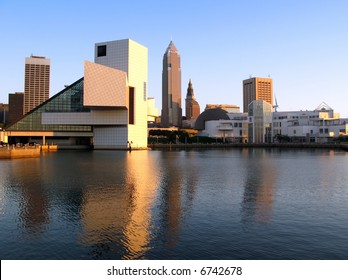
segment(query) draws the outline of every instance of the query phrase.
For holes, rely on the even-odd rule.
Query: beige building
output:
[[[155,98],[151,97],[148,97],[147,100],[147,117],[148,125],[150,124],[154,124],[159,116],[159,109],[156,107],[155,102]]]
[[[266,78],[254,77],[244,80],[243,81],[243,112],[248,112],[248,107],[252,101],[257,100],[262,100],[272,105],[273,107],[273,83],[271,78]]]
[[[50,60],[44,57],[38,56],[32,56],[25,59],[25,73],[24,96],[24,114],[30,111],[45,101],[49,98],[50,78]]]

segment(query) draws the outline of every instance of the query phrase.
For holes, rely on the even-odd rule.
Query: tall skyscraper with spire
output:
[[[171,41],[164,55],[163,59],[162,82],[162,102],[161,125],[163,127],[168,127],[172,126],[181,127],[182,123],[181,91],[181,76],[180,55],[177,49],[172,41]]]
[[[199,104],[196,100],[194,95],[194,91],[192,86],[192,82],[190,78],[189,82],[185,101],[186,117],[187,120],[193,119],[198,117],[200,113],[200,108]]]

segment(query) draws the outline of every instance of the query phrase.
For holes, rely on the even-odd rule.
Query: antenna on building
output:
[[[279,107],[277,102],[276,95],[274,95],[275,99],[275,105],[273,105],[274,111],[277,112],[277,108]]]
[[[249,78],[252,78],[252,74],[249,74]]]

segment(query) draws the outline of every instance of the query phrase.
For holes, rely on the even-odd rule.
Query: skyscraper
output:
[[[10,124],[15,122],[20,119],[23,115],[24,103],[24,93],[20,92],[15,92],[17,93],[10,93],[9,96],[9,108],[8,123]]]
[[[180,55],[177,49],[172,41],[171,41],[163,57],[162,84],[162,107],[161,122],[161,126],[164,127],[174,126],[181,127],[182,121],[181,93],[181,76]]]
[[[25,72],[24,95],[24,114],[25,114],[45,101],[49,98],[50,78],[50,60],[44,57],[38,56],[33,56],[25,58]]]
[[[192,85],[191,78],[189,81],[185,103],[186,119],[189,120],[193,118],[197,118],[200,114],[200,108],[199,104],[196,100],[194,95],[194,91]]]
[[[273,83],[271,78],[264,78],[254,77],[244,80],[243,81],[243,112],[248,112],[248,107],[251,102],[255,100],[261,100],[265,101],[273,106]]]

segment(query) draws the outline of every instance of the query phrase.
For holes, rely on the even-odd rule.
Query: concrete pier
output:
[[[39,157],[41,152],[40,147],[5,147],[0,149],[0,159],[7,159],[24,158],[28,158]]]

